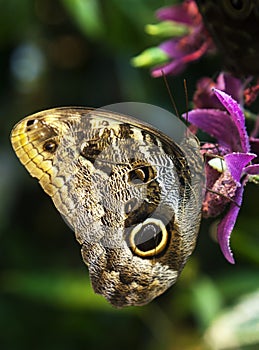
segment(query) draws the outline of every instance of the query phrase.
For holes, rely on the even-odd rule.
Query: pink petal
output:
[[[224,218],[221,221],[218,226],[217,231],[218,241],[223,254],[228,261],[233,264],[235,263],[230,247],[230,237],[236,221],[240,208],[242,201],[244,186],[239,186],[241,187],[237,188],[235,198],[234,196],[235,203],[233,202],[231,203],[228,211]]]
[[[241,80],[235,77],[232,74],[224,72],[220,73],[217,79],[217,89],[222,90],[227,93],[231,95],[234,100],[237,101],[241,102],[243,97],[243,84]]]
[[[193,50],[187,54],[182,58],[185,63],[195,61],[201,58],[208,50],[209,46],[207,42],[204,42],[197,50]],[[196,39],[195,40],[196,42]]]
[[[249,175],[259,175],[259,164],[254,164],[256,165],[251,165],[247,166],[244,170],[245,173]]]
[[[217,77],[216,84],[211,78],[205,77],[201,78],[197,83],[196,87],[196,91],[194,95],[193,100],[195,108],[206,108],[223,109],[224,107],[213,92],[212,89],[214,87],[227,93],[231,93],[233,98],[238,101],[241,101],[243,94],[242,95],[243,89],[243,85],[240,79],[237,78],[228,73],[223,72]]]
[[[157,11],[156,12],[156,17],[160,20],[169,20],[189,25],[192,25],[193,21],[183,4],[178,4],[180,5],[175,5],[167,7],[161,8]]]
[[[212,91],[212,87],[216,86],[215,85],[214,81],[210,78],[206,77],[202,77],[204,78],[199,79],[196,85],[196,90],[194,94],[193,99],[194,108],[196,109],[203,108],[208,109],[210,108],[221,109],[222,105],[221,104],[213,93]]]
[[[257,154],[257,159],[255,159],[254,163],[259,163],[259,139],[254,137],[250,137],[249,139],[251,150],[253,153]]]
[[[186,66],[187,65],[183,63],[181,59],[176,59],[170,63],[163,66],[156,67],[155,69],[152,69],[151,73],[152,77],[161,77],[164,73],[164,75],[171,74],[178,74],[184,70]]]
[[[251,153],[231,153],[224,156],[224,159],[229,170],[234,180],[238,183],[240,182],[240,179],[243,171],[245,167],[250,161],[256,157],[256,155]]]
[[[165,41],[159,45],[159,48],[165,52],[168,56],[174,59],[183,57],[183,56],[185,53],[183,49],[184,49],[179,43],[179,39],[172,39],[174,40],[169,40]]]
[[[228,146],[229,150],[241,150],[241,146],[238,147],[239,134],[233,121],[226,112],[214,109],[196,109],[188,112],[188,121],[215,138],[219,143],[224,145],[225,147]],[[186,119],[187,113],[182,116]]]
[[[213,90],[215,94],[227,110],[229,113],[239,133],[239,138],[241,145],[242,149],[241,151],[245,153],[249,152],[250,148],[249,143],[247,132],[245,126],[245,117],[240,105],[230,96],[222,91],[219,90],[215,88]],[[232,133],[232,130],[230,128],[229,133]]]

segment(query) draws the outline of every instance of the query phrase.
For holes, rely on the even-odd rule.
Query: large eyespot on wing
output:
[[[154,218],[147,218],[144,222],[137,225],[132,229],[128,237],[129,245],[134,254],[142,258],[154,258],[162,254],[166,247],[169,243],[170,239],[169,235],[171,234],[166,228],[166,227],[162,221]]]
[[[221,0],[217,2],[208,0],[196,0],[197,3],[202,14],[207,19],[212,18],[214,19],[215,23],[218,20],[222,20],[223,18],[227,19],[227,18],[241,21],[247,18],[251,13],[254,7],[259,6],[254,4],[253,0]],[[227,23],[218,23],[222,25],[227,25]],[[215,17],[213,18],[213,12]]]

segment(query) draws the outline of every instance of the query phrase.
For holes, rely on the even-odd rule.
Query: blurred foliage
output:
[[[86,35],[93,38],[103,38],[105,30],[104,29],[104,25],[100,11],[100,5],[99,1],[91,0],[63,0],[63,4],[82,32]]]
[[[147,306],[120,310],[114,309],[100,296],[94,294],[89,283],[86,269],[80,257],[80,249],[71,232],[54,208],[50,200],[15,158],[9,142],[9,134],[14,123],[26,115],[36,111],[56,106],[69,105],[101,106],[122,101],[138,101],[154,104],[172,110],[163,80],[152,79],[147,71],[132,68],[129,63],[132,57],[155,42],[143,32],[145,23],[155,23],[154,10],[173,2],[161,0],[61,0],[1,0],[0,57],[1,80],[0,93],[1,142],[0,153],[0,240],[1,287],[0,310],[0,348],[4,350],[29,349],[142,349],[152,350],[161,349],[187,350],[232,348],[237,349],[259,349],[258,311],[259,265],[258,206],[254,204],[259,192],[255,185],[249,184],[246,189],[245,202],[231,242],[237,263],[232,267],[226,262],[213,238],[213,222],[203,221],[196,250],[183,272],[179,282],[166,293]],[[220,68],[217,58],[208,57],[193,65],[182,75],[169,80],[180,113],[186,109],[183,85],[183,78],[187,79],[189,96],[192,96],[198,78],[206,75],[213,76]],[[239,302],[245,294],[247,300]]]

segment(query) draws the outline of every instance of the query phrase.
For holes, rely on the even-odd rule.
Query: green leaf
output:
[[[64,6],[70,14],[82,32],[86,35],[92,38],[98,38],[102,36],[104,32],[103,20],[101,14],[99,1],[95,0],[62,0]]]

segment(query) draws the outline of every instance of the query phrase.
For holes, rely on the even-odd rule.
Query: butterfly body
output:
[[[51,197],[56,207],[75,233],[77,241],[81,244],[83,261],[87,264],[95,292],[104,295],[109,302],[118,307],[145,304],[161,294],[175,282],[195,246],[200,219],[201,194],[203,177],[202,160],[198,150],[198,145],[193,138],[186,141],[184,150],[168,137],[148,125],[132,118],[105,111],[82,108],[58,108],[35,114],[24,119],[13,128],[11,139],[15,152],[32,176],[37,178],[44,191]]]

